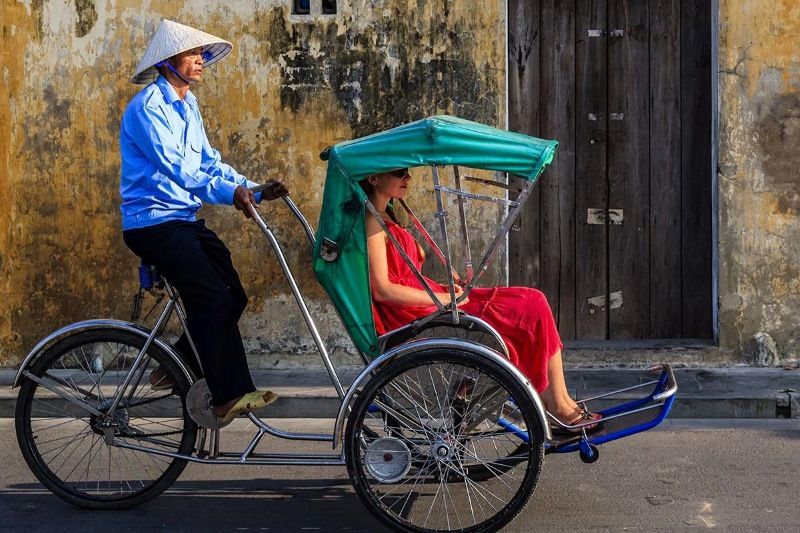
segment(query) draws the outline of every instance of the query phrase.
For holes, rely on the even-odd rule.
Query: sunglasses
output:
[[[394,177],[398,178],[402,178],[408,175],[408,168],[400,168],[402,169],[398,169],[387,172]]]

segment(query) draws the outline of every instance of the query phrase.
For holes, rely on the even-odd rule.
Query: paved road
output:
[[[526,509],[505,531],[696,531],[703,530],[784,532],[800,532],[800,420],[748,420],[670,420],[656,430],[602,446],[599,462],[584,466],[575,454],[547,456],[538,489]],[[378,531],[382,530],[356,498],[343,467],[314,468],[218,467],[190,465],[172,490],[135,510],[112,512],[88,512],[71,507],[43,489],[27,469],[15,442],[12,420],[0,418],[0,529],[50,531],[138,531],[143,530],[190,531]],[[281,420],[281,428],[318,432],[328,427],[311,420]],[[228,430],[223,443],[244,442],[250,435],[243,430],[245,421],[238,421]],[[303,444],[306,449],[327,450],[325,445]]]

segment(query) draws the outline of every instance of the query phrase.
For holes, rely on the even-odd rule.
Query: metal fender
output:
[[[136,334],[146,339],[150,336],[151,331],[139,324],[111,319],[95,319],[74,323],[57,330],[39,342],[24,359],[13,381],[12,388],[17,387],[23,373],[44,351],[55,343],[76,334],[91,330],[115,330],[128,332]],[[159,348],[163,350],[174,360],[191,384],[195,379],[184,364],[181,358],[172,346],[161,339],[157,337],[152,342]]]
[[[539,395],[530,382],[514,365],[500,354],[493,350],[480,344],[460,339],[423,339],[398,346],[390,350],[376,359],[360,373],[348,390],[343,400],[339,410],[334,428],[333,441],[334,450],[343,437],[344,424],[357,391],[371,378],[373,374],[385,366],[399,361],[408,356],[423,350],[436,349],[455,349],[472,352],[490,359],[509,372],[523,387],[528,393],[537,411],[544,435],[549,441],[552,437],[544,406]]]
[[[507,345],[502,337],[497,330],[481,318],[468,314],[464,312],[460,312],[459,320],[460,324],[471,323],[477,325],[480,330],[492,336],[498,345],[502,347],[503,353],[506,359],[511,359]],[[386,344],[391,341],[394,336],[403,332],[413,327],[413,323],[387,333],[383,335],[379,338],[381,349],[383,350]],[[444,325],[451,327],[457,327],[451,322],[445,322],[450,314],[446,313],[433,320],[435,322],[445,319]]]

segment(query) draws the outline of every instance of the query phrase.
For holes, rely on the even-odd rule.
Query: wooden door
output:
[[[712,319],[711,90],[711,1],[669,0],[509,0],[509,129],[561,142],[554,163],[544,174],[538,189],[510,236],[510,283],[539,287],[549,296],[563,339],[592,340],[614,339],[713,338]]]

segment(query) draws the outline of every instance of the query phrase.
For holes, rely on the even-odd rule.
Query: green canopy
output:
[[[318,279],[331,298],[353,341],[362,352],[371,357],[379,356],[377,338],[372,312],[366,247],[365,208],[366,196],[357,182],[370,175],[400,168],[439,165],[454,165],[509,173],[534,181],[552,160],[557,143],[502,130],[450,116],[434,116],[362,138],[340,143],[323,152],[320,157],[329,160],[321,213],[316,235],[313,266]]]

